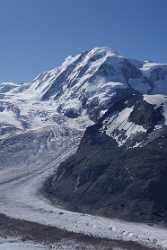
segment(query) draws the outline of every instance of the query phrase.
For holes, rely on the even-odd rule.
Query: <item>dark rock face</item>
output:
[[[76,154],[61,164],[54,176],[49,179],[46,184],[46,191],[52,196],[60,199],[70,204],[74,208],[80,209],[86,211],[100,213],[108,216],[137,221],[154,222],[163,222],[167,223],[167,198],[164,192],[167,188],[167,127],[163,126],[161,129],[153,130],[154,126],[158,124],[162,119],[161,113],[159,109],[154,109],[153,106],[143,101],[142,96],[135,92],[131,97],[127,95],[126,99],[119,102],[111,107],[109,111],[93,126],[87,129]],[[129,148],[126,144],[120,147],[112,137],[106,135],[102,129],[103,121],[114,112],[132,104],[134,105],[134,109],[130,116],[130,120],[137,124],[142,124],[147,130],[142,147]]]
[[[153,105],[150,104],[142,100],[140,100],[135,103],[134,109],[129,118],[129,121],[131,121],[137,124],[141,125],[145,128],[151,130],[153,130],[155,126],[159,122],[163,121],[164,119],[162,115],[162,107],[160,107],[156,109],[154,109]]]
[[[77,118],[80,114],[79,110],[77,110],[73,108],[68,108],[70,109],[66,110],[65,115],[70,118]]]
[[[167,156],[166,152],[167,144],[167,129],[163,129],[154,142],[148,143],[145,147],[125,150],[125,148],[118,148],[114,140],[99,132],[94,128],[89,128],[86,132],[77,153],[70,158],[60,166],[56,174],[49,181],[48,190],[52,195],[57,197],[79,209],[84,209],[93,212],[99,212],[108,216],[114,216],[126,219],[149,222],[154,221],[167,221],[167,198],[164,194],[167,187]]]

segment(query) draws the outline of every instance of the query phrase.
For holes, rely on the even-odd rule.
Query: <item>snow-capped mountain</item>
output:
[[[41,101],[47,103],[54,102],[58,112],[71,119],[76,120],[86,115],[88,120],[94,121],[94,125],[87,128],[76,153],[71,157],[61,164],[56,172],[46,183],[46,191],[53,199],[57,198],[65,201],[70,208],[113,216],[120,217],[126,219],[150,222],[155,221],[166,221],[167,215],[166,216],[167,200],[161,194],[166,187],[167,173],[166,174],[167,116],[167,65],[158,64],[146,61],[142,62],[125,58],[115,51],[104,48],[99,49],[94,49],[81,55],[87,59],[86,68],[82,67],[78,70],[77,81],[74,75],[73,68],[64,72],[61,76],[63,89],[62,87],[57,96],[54,91],[56,83],[41,97]],[[67,76],[68,81],[65,81],[65,76]],[[81,60],[79,56],[76,60]]]
[[[22,83],[15,83],[5,82],[0,85],[0,142],[1,195],[0,213],[17,219],[21,219],[54,226],[67,230],[90,235],[118,239],[134,240],[153,246],[166,245],[166,230],[159,239],[159,229],[155,228],[143,231],[143,224],[137,229],[132,230],[131,223],[127,228],[118,226],[118,231],[112,223],[113,219],[105,222],[103,218],[81,213],[77,214],[54,207],[46,198],[59,198],[73,209],[119,217],[126,219],[149,222],[155,221],[167,223],[167,201],[164,191],[167,187],[166,155],[167,139],[167,65],[150,62],[129,59],[109,48],[95,48],[78,55],[67,58],[61,66],[38,75],[32,82]],[[43,190],[45,194],[45,199],[42,195]]]
[[[49,125],[53,125],[57,122],[65,124],[72,127],[84,129],[95,122],[117,101],[122,98],[125,89],[133,89],[145,94],[167,94],[167,89],[166,85],[167,77],[167,65],[149,62],[129,59],[121,55],[117,52],[109,48],[94,48],[94,49],[84,52],[75,56],[71,56],[66,58],[63,64],[56,68],[45,72],[36,77],[32,82],[24,83],[4,83],[0,84],[0,95],[1,99],[0,106],[0,136],[1,138],[23,132],[29,129],[35,129]]]
[[[162,93],[162,89],[167,94],[167,89],[165,85],[167,78],[167,65],[153,63],[146,61],[143,62],[126,58],[122,56],[117,52],[109,48],[95,48],[93,49],[72,57],[67,57],[62,65],[59,67],[50,71],[40,74],[31,84],[25,93],[29,94],[41,100],[48,100],[50,99],[59,101],[59,105],[65,106],[65,102],[73,101],[74,108],[77,108],[78,103],[82,106],[82,101],[86,102],[85,98],[90,99],[99,98],[99,103],[102,104],[107,99],[107,95],[114,94],[115,89],[131,87],[142,92],[158,92]]]

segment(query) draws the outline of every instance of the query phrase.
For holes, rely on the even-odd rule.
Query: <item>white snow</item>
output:
[[[162,64],[153,62],[145,61],[145,62],[141,68],[140,68],[143,72],[146,77],[150,77],[151,73],[152,70],[156,68],[158,68],[164,65]]]
[[[2,112],[0,112],[0,123],[8,124],[13,125],[17,128],[22,129],[22,124],[21,126],[20,120],[19,122],[15,115],[11,110],[7,111],[9,110],[5,110]]]
[[[160,94],[156,94],[158,95],[143,95],[145,101],[153,105],[157,105],[155,106],[159,107],[163,104],[165,104],[163,103],[167,104],[167,96]]]
[[[167,64],[156,63],[152,62],[145,62],[143,65],[142,69],[141,67],[140,69],[145,77],[150,78],[152,83],[154,87],[152,91],[153,94],[167,94]],[[156,72],[158,73],[155,73]]]

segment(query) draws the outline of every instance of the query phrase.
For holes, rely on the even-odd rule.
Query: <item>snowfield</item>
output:
[[[10,249],[15,250],[47,250],[47,249],[49,250],[49,248],[47,248],[41,245],[33,243],[24,243],[20,241],[14,240],[0,240],[0,250],[12,250]]]

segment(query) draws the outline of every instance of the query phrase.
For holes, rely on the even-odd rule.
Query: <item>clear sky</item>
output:
[[[62,62],[66,56],[77,53],[96,46],[106,46],[111,47],[117,50],[122,54],[129,57],[141,59],[148,59],[163,62],[167,62],[167,0],[0,0],[0,81],[25,81],[30,80],[39,73],[50,68],[54,67]]]

